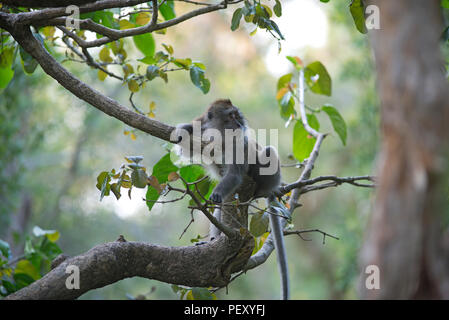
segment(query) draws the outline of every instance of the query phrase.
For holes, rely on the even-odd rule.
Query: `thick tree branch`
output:
[[[244,237],[232,240],[226,237],[221,237],[216,240],[199,246],[177,247],[167,247],[138,242],[116,241],[99,245],[85,253],[75,257],[67,259],[40,279],[28,286],[6,297],[6,299],[75,299],[87,291],[105,286],[126,278],[137,276],[162,281],[168,283],[197,287],[223,286],[228,283],[232,273],[241,270],[252,251],[251,247],[255,243],[251,237]],[[70,264],[78,267],[80,271],[80,289],[67,290],[66,279],[71,275],[65,271]]]

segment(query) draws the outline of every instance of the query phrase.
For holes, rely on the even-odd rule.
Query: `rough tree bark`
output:
[[[380,270],[380,290],[366,290],[365,285],[366,275],[362,274],[360,286],[362,297],[382,299],[449,298],[449,265],[447,243],[444,249],[442,214],[448,215],[447,195],[449,107],[447,80],[444,76],[444,66],[440,51],[440,36],[443,30],[440,1],[402,0],[380,0],[372,3],[380,7],[381,20],[381,30],[370,30],[376,63],[381,102],[381,121],[382,141],[378,167],[379,186],[376,200],[361,255],[362,273],[368,265],[377,265]]]

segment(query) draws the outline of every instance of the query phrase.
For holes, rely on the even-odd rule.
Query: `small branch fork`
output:
[[[344,177],[339,177],[331,175],[326,176],[319,176],[315,178],[303,180],[299,180],[293,183],[280,187],[280,192],[283,196],[292,190],[296,189],[300,189],[302,194],[310,191],[319,190],[340,185],[345,183],[360,187],[371,188],[375,188],[375,178],[372,176],[366,176]],[[323,182],[324,181],[331,181],[331,182],[315,185],[319,182]],[[374,183],[361,183],[358,181],[369,181]]]

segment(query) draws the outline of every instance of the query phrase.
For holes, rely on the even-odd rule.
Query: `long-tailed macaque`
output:
[[[204,114],[195,119],[192,123],[178,125],[171,140],[176,141],[180,147],[182,155],[190,158],[201,157],[201,163],[220,181],[211,194],[210,200],[215,203],[220,204],[229,196],[233,194],[241,184],[245,175],[249,176],[256,184],[254,198],[261,197],[267,198],[268,205],[274,199],[280,186],[281,180],[279,159],[275,148],[269,146],[263,149],[253,140],[246,135],[247,123],[243,115],[237,107],[233,105],[229,99],[221,99],[212,103]],[[273,234],[275,247],[278,257],[278,264],[281,276],[282,299],[289,299],[289,286],[286,254],[280,218],[274,214],[270,214],[271,230]],[[212,238],[218,235],[217,229],[211,228]],[[221,211],[216,209],[215,216],[220,221]]]

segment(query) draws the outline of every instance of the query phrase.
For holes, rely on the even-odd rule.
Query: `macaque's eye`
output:
[[[211,111],[209,111],[208,114],[208,119],[212,119],[213,115]]]

